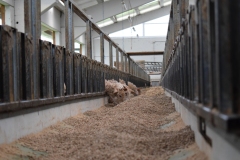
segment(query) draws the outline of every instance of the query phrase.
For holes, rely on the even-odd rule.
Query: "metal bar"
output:
[[[116,46],[116,64],[118,71],[119,69],[119,50]]]
[[[112,42],[109,42],[109,61],[110,67],[113,67],[113,55]]]
[[[65,79],[64,82],[65,80],[66,89],[66,93],[67,95],[71,95],[74,94],[74,90],[73,87],[74,83],[73,79],[74,81],[73,72],[73,53],[68,50],[65,49],[64,57],[65,63],[65,68],[64,66],[65,72],[64,77],[65,75]]]
[[[87,82],[88,90],[87,88],[88,93],[92,93],[93,91],[93,76],[92,78],[93,74],[93,67],[92,69],[93,65],[93,61],[89,59],[87,59]]]
[[[74,66],[73,64],[74,67],[73,68],[74,72],[73,70],[74,76],[74,94],[79,94],[81,93],[81,89],[82,71],[81,59],[81,55],[78,53],[74,53],[73,56],[74,61],[73,59]]]
[[[125,72],[128,73],[128,61],[127,60],[128,56],[126,54],[125,57]]]
[[[52,52],[52,45],[50,42],[44,41],[40,41],[41,50],[40,53],[40,89],[40,97],[43,98],[49,98],[53,97],[53,69]]]
[[[18,65],[17,63],[15,64],[19,66],[17,73],[18,73],[18,77],[19,81],[18,83],[19,87],[19,100],[23,100],[24,99],[23,96],[23,89],[24,91],[23,87],[24,77],[23,62],[24,58],[23,57],[25,50],[25,34],[18,32],[17,35],[17,56],[19,57],[18,60]],[[1,35],[0,37],[1,39]],[[2,57],[1,55],[0,57]],[[0,83],[1,85],[1,81]],[[0,88],[2,88],[1,86]],[[0,95],[2,95],[1,93]]]
[[[159,52],[153,51],[155,52],[127,52],[126,54],[130,56],[134,56],[145,55],[162,55],[165,53],[163,52]]]
[[[65,15],[64,13],[65,17],[65,36],[66,50],[71,51],[69,52],[74,52],[74,32],[73,15],[73,8],[72,4],[73,5],[69,0],[65,0]]]
[[[39,98],[40,92],[39,85],[40,87],[39,78],[39,41],[41,33],[41,5],[39,0],[24,0],[24,15],[25,29],[25,33],[29,35],[30,37],[32,34],[32,39],[33,49],[31,54],[32,54],[32,67],[33,89],[33,97],[31,97],[36,99]]]
[[[211,57],[209,51],[209,45],[207,40],[208,38],[209,33],[208,24],[208,12],[206,12],[207,7],[208,9],[207,0],[202,0],[204,1],[198,1],[199,17],[199,21],[200,41],[200,48],[201,74],[202,74],[201,79],[202,101],[205,105],[210,106],[212,106],[212,86],[210,82],[211,82],[211,67],[210,63],[211,61]]]
[[[25,48],[23,53],[22,56],[23,78],[23,99],[28,100],[34,99],[34,95],[33,80],[33,62],[32,64],[33,58],[33,39],[31,35],[30,34],[26,34],[25,37],[24,48]]]
[[[64,69],[64,48],[61,46],[57,46],[53,45],[52,49],[53,61],[53,70],[54,92],[54,97],[59,97],[64,96]]]
[[[101,59],[101,63],[105,64],[104,63],[104,34],[102,33],[100,33],[100,51]]]
[[[240,14],[238,11],[240,2],[235,0],[230,1],[216,0],[215,3],[215,13],[216,23],[215,27],[216,35],[215,33],[216,39],[215,37],[216,42],[217,68],[218,68],[217,73],[218,84],[217,89],[218,89],[217,93],[219,93],[218,102],[219,105],[218,108],[221,112],[227,114],[240,113],[240,89],[239,85],[240,81],[239,68],[239,62],[240,58],[239,54],[240,48],[238,43],[240,31],[239,30],[239,20]]]
[[[124,67],[123,56],[123,52],[120,52],[121,56],[121,66],[120,64],[121,68],[121,71],[125,72],[124,71]]]
[[[81,56],[82,64],[82,81],[81,85],[82,93],[87,93],[87,57],[83,56]]]
[[[90,59],[92,59],[92,23],[89,19],[86,23],[86,36],[87,50],[87,57]]]
[[[0,48],[0,74],[1,78],[0,83],[0,102],[11,102],[15,101],[19,99],[19,95],[18,74],[19,63],[18,62],[19,58],[16,47],[17,45],[16,41],[17,37],[17,33],[16,29],[6,26],[2,26],[0,29],[0,42],[1,46],[5,46]]]

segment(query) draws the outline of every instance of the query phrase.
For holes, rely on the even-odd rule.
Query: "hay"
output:
[[[31,135],[20,139],[13,144],[17,144],[21,143],[21,144],[36,151],[40,151],[46,154],[39,157],[35,156],[31,156],[32,159],[99,159],[126,159],[130,160],[143,159],[168,159],[170,155],[174,154],[174,151],[181,148],[185,148],[194,143],[194,135],[190,128],[181,123],[182,124],[176,123],[176,125],[182,125],[177,127],[173,125],[171,130],[171,126],[166,129],[161,129],[162,126],[172,121],[181,121],[179,114],[175,112],[174,107],[170,99],[163,94],[164,93],[163,89],[158,87],[159,88],[151,88],[143,91],[143,94],[121,103],[114,107],[107,107],[103,106],[95,111],[88,111],[83,114],[70,118],[48,128],[38,134]],[[0,147],[0,158],[8,155],[21,156],[19,155],[30,156],[27,154],[9,149],[14,145],[12,144]],[[10,150],[10,152],[6,152],[6,150]]]

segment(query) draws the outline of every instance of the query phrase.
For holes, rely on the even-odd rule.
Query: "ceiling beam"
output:
[[[164,52],[162,51],[163,52],[158,51],[160,52],[127,52],[127,55],[132,56],[146,55],[163,55]]]
[[[112,0],[99,4],[95,5],[85,9],[86,14],[91,15],[93,18],[93,22],[98,22],[102,20],[113,16],[123,12],[122,1],[120,0]],[[125,0],[125,3],[128,9],[129,10],[135,8],[152,1],[153,0]]]
[[[139,15],[133,18],[133,23],[132,25],[134,26],[148,21],[156,19],[160,17],[168,15],[170,12],[170,10],[171,6],[169,5],[170,6],[163,7],[159,9],[148,12],[144,14]],[[108,26],[101,28],[106,34],[108,34],[122,30],[130,27],[130,24],[128,19],[117,23],[112,24]],[[93,34],[94,39],[95,38],[100,36],[96,34]]]

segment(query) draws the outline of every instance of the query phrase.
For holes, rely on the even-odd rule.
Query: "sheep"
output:
[[[130,86],[127,86],[125,82],[125,81],[120,79],[118,83],[116,80],[105,80],[105,88],[106,92],[109,97],[109,103],[119,104],[120,103],[130,98],[130,96],[132,93],[135,97],[136,96],[140,93],[140,91],[133,83],[129,82]],[[135,89],[136,90],[131,89],[131,87]]]
[[[114,80],[105,80],[105,88],[106,92],[109,96],[109,103],[119,104],[120,103],[124,101],[125,99],[124,86],[120,83]]]
[[[120,79],[119,78],[119,82],[122,84],[126,85],[126,82],[124,80]]]
[[[133,95],[136,96],[141,94],[141,90],[140,89],[135,86],[137,85],[132,84],[134,83],[128,82],[128,87],[133,91]]]

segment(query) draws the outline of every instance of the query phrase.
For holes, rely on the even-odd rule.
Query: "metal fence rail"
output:
[[[121,79],[135,83],[139,87],[150,86],[149,76],[120,48],[92,22],[87,17],[84,13],[80,10],[69,0],[65,0],[65,12],[66,48],[52,44],[49,42],[40,40],[40,4],[39,0],[24,0],[25,33],[18,32],[17,29],[7,26],[0,26],[0,109],[0,113],[24,109],[25,108],[34,107],[71,100],[88,97],[99,96],[104,95],[105,91],[105,79],[113,79],[117,80]],[[125,65],[125,69],[119,70],[112,67],[113,61],[110,66],[103,64],[92,59],[91,32],[94,28],[101,36],[101,44],[106,39],[121,53],[125,58],[125,63],[121,62],[121,66]],[[73,12],[78,15],[87,23],[87,57],[74,52],[73,25]],[[102,62],[104,57],[104,45],[101,45]],[[64,83],[66,86],[66,94],[64,94]],[[112,57],[112,52],[110,51],[110,57]]]
[[[161,85],[189,109],[203,119],[214,126],[222,129],[228,132],[238,132],[240,129],[240,74],[240,47],[239,43],[240,37],[240,1],[236,0],[227,1],[221,0],[198,0],[196,6],[189,6],[188,0],[182,0],[178,1],[173,1],[171,9],[170,19],[165,51],[164,55]]]

